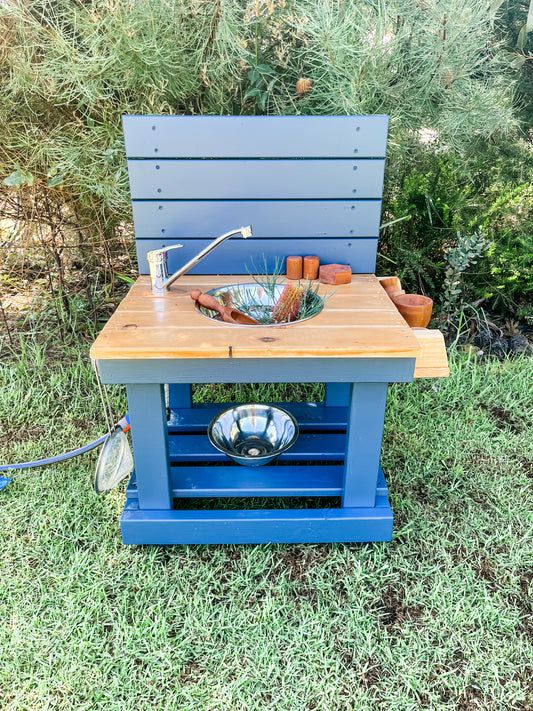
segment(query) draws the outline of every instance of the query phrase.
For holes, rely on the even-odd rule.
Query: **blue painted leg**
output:
[[[166,411],[164,386],[159,384],[129,384],[127,388],[128,404],[131,422],[136,478],[139,495],[139,505],[141,509],[172,509],[172,497],[170,477]]]
[[[346,444],[344,487],[342,502],[343,507],[375,507],[377,481],[378,477],[387,391],[388,383],[353,383],[351,387]]]
[[[326,384],[326,394],[325,405],[331,407],[344,407],[348,406],[350,398],[350,383],[338,383],[330,382]]]

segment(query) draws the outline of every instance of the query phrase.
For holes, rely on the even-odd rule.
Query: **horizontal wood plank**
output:
[[[342,464],[313,466],[304,465],[248,467],[242,466],[180,466],[171,468],[171,480],[172,494],[174,498],[245,496],[340,496],[342,492],[342,480],[344,468]],[[127,489],[127,498],[138,499],[138,494],[134,475]]]
[[[326,304],[322,313],[308,321],[285,326],[257,327],[241,327],[211,321],[195,311],[188,293],[199,284],[194,276],[184,275],[176,286],[176,294],[171,290],[163,296],[155,297],[145,292],[143,311],[130,310],[128,295],[100,334],[91,351],[92,358],[200,358],[204,359],[233,358],[262,358],[327,356],[416,357],[420,349],[419,343],[375,278],[364,274],[360,281],[355,274],[351,283],[338,287]],[[131,293],[137,302],[143,298],[142,292],[147,286],[147,278],[141,277]],[[367,304],[380,306],[373,310],[374,319],[367,314]],[[211,286],[218,286],[214,277]],[[183,309],[189,299],[191,305]],[[182,310],[175,309],[178,303]],[[357,292],[362,288],[366,293]]]
[[[326,406],[322,403],[294,402],[285,402],[281,403],[274,403],[287,410],[296,418],[301,432],[311,430],[330,431],[334,430],[345,431],[347,424],[348,408],[341,406],[332,407]],[[194,432],[205,432],[213,417],[233,404],[230,403],[207,403],[188,408],[172,408],[169,415],[168,428],[169,433]]]
[[[188,273],[173,283],[170,287],[169,293],[173,295],[173,302],[189,296],[191,288],[200,288],[204,291],[214,288],[245,283],[253,283],[253,278],[250,274],[243,272],[239,274],[223,274],[219,275],[199,274],[193,276]],[[390,301],[383,290],[377,283],[373,273],[357,274],[357,278],[353,278],[349,286],[340,286],[336,288],[336,292],[339,296],[347,296],[351,298],[355,295],[375,293],[383,298],[383,302],[390,308]],[[146,275],[138,277],[130,289],[127,296],[128,300],[138,297],[143,298],[151,295],[150,278]],[[318,284],[320,293],[331,290],[330,286]],[[292,283],[283,275],[279,275],[279,284]],[[166,296],[153,296],[154,300],[163,299],[167,301]]]
[[[233,327],[216,324],[213,328],[164,329],[106,329],[91,352],[95,358],[135,358],[141,356],[147,358],[193,358],[216,359],[221,358],[300,357],[340,356],[407,357],[418,351],[418,346],[414,347],[407,332],[399,338],[394,327],[343,326],[335,329],[314,328],[308,325],[304,331],[287,326],[282,334],[283,327],[257,330],[242,328],[237,335]],[[216,382],[216,370],[211,374]]]
[[[317,434],[301,433],[292,447],[279,457],[277,461],[303,461],[308,460],[317,461],[340,460],[344,459],[346,435],[330,432]],[[169,456],[171,462],[224,462],[229,461],[226,455],[213,446],[205,433],[193,434],[180,434],[169,436]]]
[[[193,289],[199,289],[204,292],[237,284],[253,284],[252,277],[248,275],[197,275],[176,280],[169,288],[170,299],[166,295],[156,295],[152,294],[148,275],[140,277],[132,287],[127,298],[121,303],[121,311],[146,311],[152,313],[160,311],[171,312],[175,311],[189,312],[194,305],[189,295]],[[335,294],[335,310],[384,310],[391,314],[390,302],[383,289],[376,287],[375,282],[365,279],[363,274],[363,279],[354,281],[349,285],[325,285],[314,283],[317,293],[326,300],[328,310],[332,310],[328,298]],[[286,277],[279,277],[279,285],[288,283]],[[401,318],[399,311],[396,318]]]
[[[141,329],[151,329],[155,330],[168,329],[212,329],[214,325],[225,329],[228,325],[221,321],[212,319],[202,314],[202,321],[198,319],[199,312],[190,299],[190,306],[182,311],[158,311],[154,314],[148,311],[120,311],[114,320],[114,328],[130,330]],[[293,324],[293,328],[305,329],[310,325],[327,329],[353,326],[353,311],[346,309],[335,310],[329,309],[308,321]],[[357,326],[364,327],[387,327],[400,326],[404,323],[400,315],[393,322],[388,311],[377,309],[360,309],[357,314]],[[261,332],[272,327],[267,326],[249,326],[254,332]],[[275,329],[284,327],[280,326]]]
[[[280,466],[276,464],[259,467],[229,466],[215,466],[205,465],[171,467],[171,489],[173,498],[240,497],[315,496],[342,496],[344,464],[294,465]],[[376,496],[388,496],[388,490],[383,473],[380,468],[376,490]],[[127,499],[138,499],[138,491],[134,472],[129,483],[126,494]]]
[[[309,543],[390,541],[392,537],[393,514],[386,496],[376,498],[376,507],[335,509],[272,509],[228,511],[155,511],[139,509],[138,502],[127,500],[120,522],[123,544],[155,544],[159,545],[213,543]]]
[[[351,542],[390,541],[392,536],[393,516],[387,497],[376,497],[376,507],[332,509],[284,509],[192,511],[168,510],[140,510],[136,500],[127,500],[121,519],[122,539],[125,544],[157,544],[161,545],[182,544],[287,543]]]
[[[352,199],[356,197],[381,199],[385,160],[333,160],[329,159],[315,160],[177,160],[129,160],[128,165],[131,195],[132,199],[236,200],[337,199]]]
[[[272,116],[265,117],[221,116],[123,116],[123,123],[127,156],[144,158],[167,157],[211,158],[216,157],[273,158],[296,157],[385,157],[388,126],[388,116]]]
[[[136,239],[143,239],[164,236],[168,239],[191,238],[213,239],[217,236],[242,225],[251,224],[254,232],[253,239],[292,238],[312,239],[367,237],[377,238],[379,233],[381,200],[313,200],[309,201],[295,200],[229,200],[166,201],[156,200],[142,201],[134,200],[132,204]]]
[[[249,271],[256,271],[263,268],[264,259],[271,274],[277,262],[292,254],[317,254],[323,263],[342,263],[350,265],[353,273],[374,273],[377,250],[377,239],[301,239],[256,239],[252,237],[246,240],[239,238],[230,238],[217,247],[214,251],[202,260],[188,273],[192,275],[203,274],[245,274]],[[189,239],[167,239],[165,234],[159,239],[137,239],[136,244],[139,270],[140,274],[149,274],[146,252],[179,243],[184,247],[168,252],[168,269],[171,274],[197,254],[213,240]]]

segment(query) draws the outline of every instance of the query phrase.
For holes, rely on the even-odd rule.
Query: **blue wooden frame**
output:
[[[335,359],[335,377],[342,380],[331,381],[331,397],[324,403],[283,403],[297,417],[301,432],[298,442],[274,464],[262,468],[235,466],[209,444],[206,434],[208,422],[226,403],[191,406],[188,382],[206,383],[205,364],[198,360],[159,360],[157,370],[160,379],[173,381],[173,400],[168,419],[165,413],[165,396],[163,383],[154,383],[154,363],[150,361],[99,361],[102,381],[127,383],[136,469],[127,490],[127,501],[121,521],[123,542],[136,544],[364,541],[388,541],[392,536],[393,515],[388,500],[388,490],[379,462],[388,381],[411,381],[416,361],[412,358],[370,359]],[[282,382],[333,377],[316,358],[287,364],[283,359],[263,360],[220,361],[224,377],[233,382]],[[341,508],[324,509],[196,511],[180,510],[177,501],[195,498],[246,497],[341,497]]]
[[[385,480],[379,464],[388,382],[410,382],[414,372],[415,358],[312,358],[218,359],[209,376],[205,359],[101,360],[98,367],[103,382],[127,384],[135,465],[121,522],[123,542],[133,544],[382,541],[391,539],[393,519]],[[251,263],[289,254],[319,253],[323,261],[350,263],[353,272],[371,273],[375,271],[388,117],[198,117],[124,116],[124,126],[140,274],[148,273],[146,251],[180,242],[184,247],[168,254],[170,272],[199,251],[213,237],[241,224],[253,224],[254,236],[244,252],[229,240],[190,273],[211,274],[243,274]],[[297,443],[274,463],[261,468],[234,465],[211,445],[205,432],[211,418],[228,404],[192,405],[190,388],[192,384],[212,382],[327,382],[325,403],[283,403],[297,418],[301,433]],[[329,508],[210,510],[180,510],[179,500],[246,497],[340,497],[340,506]],[[169,383],[167,412],[164,383]]]
[[[302,432],[296,444],[273,465],[261,467],[224,466],[225,456],[212,447],[205,433],[206,417],[227,406],[222,404],[208,408],[182,408],[173,411],[168,423],[163,424],[165,398],[162,384],[139,383],[127,385],[136,469],[128,488],[126,505],[121,522],[124,543],[230,543],[332,541],[383,541],[391,539],[393,516],[388,502],[386,485],[380,468],[381,436],[385,411],[387,382],[356,382],[351,385],[349,407],[329,408],[325,405],[285,404],[298,414]],[[342,497],[342,508],[327,509],[192,511],[175,509],[174,499],[210,497],[260,497],[299,496]]]

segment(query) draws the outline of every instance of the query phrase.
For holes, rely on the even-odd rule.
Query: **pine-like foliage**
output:
[[[123,148],[121,115],[133,113],[240,114],[391,114],[390,160],[401,160],[403,137],[423,129],[437,134],[441,144],[452,150],[463,151],[473,140],[497,135],[513,127],[512,72],[508,59],[500,50],[493,31],[496,2],[487,0],[186,0],[13,0],[0,4],[0,174],[2,215],[44,222],[90,246],[89,232],[112,240],[116,226],[130,222],[129,192]],[[300,95],[294,90],[299,76],[311,79],[311,90]]]

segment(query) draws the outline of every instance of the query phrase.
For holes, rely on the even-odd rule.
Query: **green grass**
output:
[[[170,709],[212,711],[269,710],[388,710],[448,709],[452,711],[531,709],[533,704],[533,360],[476,362],[465,356],[452,356],[452,376],[446,380],[424,380],[390,387],[382,463],[388,479],[395,518],[394,539],[389,544],[123,547],[118,522],[124,499],[124,486],[101,498],[91,491],[96,452],[57,466],[14,472],[11,484],[0,493],[0,707],[1,711]],[[2,461],[21,461],[60,453],[92,440],[106,429],[88,359],[74,351],[53,360],[32,345],[17,360],[0,365],[0,429],[3,438]],[[286,386],[253,389],[249,396],[275,399],[292,394]],[[125,411],[124,395],[118,387],[111,392],[116,417]],[[212,396],[215,388],[197,388],[196,398]],[[218,396],[235,397],[235,391],[218,388]]]

